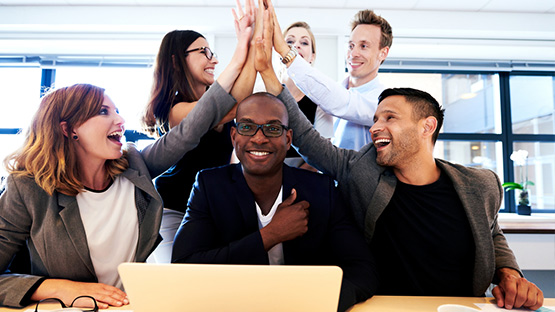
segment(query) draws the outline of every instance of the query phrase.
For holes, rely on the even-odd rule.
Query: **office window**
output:
[[[23,144],[23,135],[13,135],[21,129],[26,129],[33,114],[38,107],[40,100],[41,68],[25,67],[0,67],[0,151],[0,176],[5,176],[6,172],[3,165],[3,161],[7,155],[13,152]]]
[[[510,76],[510,83],[511,113],[513,134],[555,134],[555,121],[554,117],[555,107],[555,76]]]
[[[555,177],[555,143],[551,142],[515,142],[513,146],[513,150],[524,150],[528,151],[528,168],[517,166],[514,167],[514,172],[515,182],[522,183],[526,178],[526,174],[528,174],[528,180],[534,182],[535,186],[529,186],[531,195],[530,199],[530,203],[533,209],[544,210],[551,210],[555,209],[555,185],[554,181]]]
[[[380,80],[388,87],[409,87],[419,89],[430,93],[445,109],[445,119],[441,133],[501,133],[500,87],[498,74],[469,74],[437,73],[380,73]]]
[[[126,130],[140,130],[140,116],[149,98],[151,87],[153,70],[151,68],[101,67],[60,67],[56,69],[56,87],[71,85],[77,83],[89,83],[104,88],[106,93],[111,99],[119,110],[121,115],[125,120],[125,126]]]
[[[412,70],[405,73],[402,68],[380,73],[380,80],[388,87],[410,87],[426,91],[436,98],[445,109],[445,121],[434,151],[435,157],[472,167],[489,169],[497,173],[502,181],[519,181],[521,168],[515,167],[509,157],[512,151],[522,149],[529,151],[529,179],[536,184],[530,188],[533,212],[555,212],[554,186],[555,170],[555,75],[551,72],[498,72],[494,70],[483,72],[469,72],[452,70],[422,71]],[[37,67],[0,67],[0,143],[3,147],[0,151],[2,159],[22,144],[23,136],[14,134],[26,127],[32,115],[26,112],[34,112],[40,100],[41,76],[53,78],[57,87],[80,83],[90,83],[103,87],[119,109],[126,122],[126,130],[140,129],[140,117],[148,99],[152,81],[152,69],[143,65],[135,67],[98,66],[59,66],[54,69],[41,69]],[[152,142],[144,137],[129,130],[126,135],[142,147]],[[512,193],[506,193],[503,211],[515,212],[515,201]],[[0,175],[6,174],[1,168]]]
[[[15,67],[8,68],[0,67],[0,109],[2,113],[0,115],[0,128],[23,128],[27,126],[33,114],[38,107],[40,99],[41,68]]]
[[[490,169],[495,172],[503,179],[502,152],[502,146],[501,142],[475,141],[466,141],[442,140],[438,140],[434,149],[434,157],[448,160],[469,167]]]
[[[405,73],[401,69],[380,74],[380,80],[388,87],[411,87],[430,92],[446,110],[444,124],[434,150],[434,156],[470,167],[486,168],[496,172],[502,182],[509,181],[520,182],[521,167],[514,167],[509,157],[512,151],[522,149],[529,151],[529,179],[535,183],[531,188],[532,198],[531,203],[534,212],[553,212],[555,208],[554,190],[555,166],[555,117],[555,80],[553,75],[542,73],[468,73],[446,72],[431,73],[427,72],[415,72]],[[505,193],[505,202],[502,207],[503,211],[514,212],[515,208],[514,192]]]

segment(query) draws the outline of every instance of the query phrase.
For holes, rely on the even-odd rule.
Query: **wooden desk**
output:
[[[419,297],[397,296],[374,296],[374,297],[351,308],[348,312],[435,312],[440,305],[447,304],[458,304],[478,309],[475,303],[493,303],[493,298],[456,297]],[[35,305],[30,306],[22,309],[13,309],[0,307],[0,312],[17,311],[24,311],[28,309],[34,309]],[[128,305],[120,308],[111,308],[103,311],[132,310],[132,305]],[[555,298],[545,299],[544,305],[549,306],[555,306]],[[45,308],[50,309],[56,309],[60,307],[53,304],[42,306],[41,304],[41,309]]]
[[[435,312],[440,305],[447,304],[456,304],[479,309],[474,303],[495,303],[493,298],[459,297],[421,297],[399,296],[375,296],[363,303],[358,304],[351,308],[348,312],[368,312],[372,311],[387,312]],[[555,298],[548,299],[545,299],[544,304],[546,306],[555,306]],[[512,310],[505,310],[508,312]]]

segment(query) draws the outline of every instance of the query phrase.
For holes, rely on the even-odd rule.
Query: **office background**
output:
[[[523,149],[529,151],[528,166],[529,179],[535,182],[531,198],[534,215],[555,213],[555,0],[468,0],[464,1],[416,0],[371,1],[366,0],[274,0],[281,27],[300,20],[308,22],[316,35],[317,45],[316,67],[333,79],[340,80],[346,75],[344,58],[350,31],[349,22],[358,10],[368,8],[385,17],[393,27],[394,41],[387,61],[381,66],[380,79],[389,87],[414,87],[428,91],[446,107],[446,121],[436,148],[436,156],[471,166],[493,169],[504,181],[520,181],[523,168],[514,165],[509,157],[513,151]],[[139,133],[139,115],[148,98],[152,76],[152,66],[163,34],[174,29],[193,29],[204,34],[218,55],[217,75],[229,61],[235,45],[231,11],[234,0],[0,0],[0,159],[14,150],[22,140],[21,132],[37,106],[42,92],[53,85],[62,86],[80,82],[92,83],[106,88],[126,120],[127,140],[145,144],[145,137]],[[550,260],[543,258],[540,265],[533,259],[525,266],[527,277],[538,283],[550,297],[555,297],[555,268]],[[531,253],[548,250],[548,257],[555,257],[555,235],[537,234],[530,245],[527,235],[514,234],[510,245]],[[502,212],[515,212],[515,198],[512,192],[506,194]],[[0,176],[6,175],[2,167]]]

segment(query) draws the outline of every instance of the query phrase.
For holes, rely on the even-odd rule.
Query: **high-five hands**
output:
[[[294,239],[306,233],[308,229],[309,208],[310,204],[306,201],[302,201],[294,203],[297,197],[296,189],[293,189],[290,196],[279,205],[270,223],[265,227],[260,230],[265,250],[268,250],[277,244]]]
[[[272,24],[273,30],[273,42],[274,48],[279,55],[283,57],[289,52],[290,48],[286,42],[279,24],[275,10],[271,0],[267,0],[268,9],[270,16],[270,20]]]
[[[234,19],[234,23],[236,34],[239,40],[243,39],[243,38],[250,42],[253,32],[253,25],[255,21],[256,12],[256,8],[254,5],[254,0],[246,0],[245,5],[245,9],[243,10],[240,0],[236,0],[237,10],[232,8],[232,12]]]

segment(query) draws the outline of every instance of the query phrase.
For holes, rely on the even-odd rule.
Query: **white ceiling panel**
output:
[[[274,0],[275,8],[321,8],[332,9],[336,8],[353,9],[360,9],[364,8],[386,10],[435,10],[473,12],[480,11],[484,12],[547,13],[555,13],[555,0],[468,0],[456,1],[434,0],[391,0],[387,1],[379,0]],[[164,6],[197,7],[201,6],[214,7],[235,7],[235,0],[0,0],[0,6],[67,5],[78,6]]]
[[[402,0],[392,1],[370,0],[372,1],[364,0],[345,0],[345,8],[366,9],[394,9],[409,10],[413,8],[420,0]]]
[[[490,0],[484,7],[484,11],[509,12],[529,12],[544,13],[548,12],[554,8],[555,4],[555,0],[528,0],[524,1],[520,0]]]
[[[275,7],[288,7],[311,8],[344,8],[344,1],[330,0],[307,1],[301,0],[279,0],[274,2]]]
[[[426,0],[420,0],[414,9],[421,10],[435,10],[458,11],[479,11],[491,0],[475,0],[453,1],[448,1]]]
[[[18,5],[67,5],[67,2],[64,0],[0,0],[0,5],[9,5],[13,6]]]
[[[128,6],[131,5],[137,5],[137,4],[136,0],[119,0],[115,1],[107,0],[67,0],[63,2],[65,2],[70,5],[73,6],[93,5],[96,6],[101,5],[105,6],[122,5]]]

